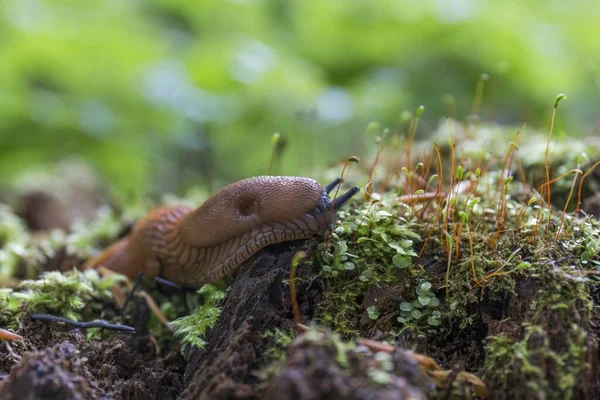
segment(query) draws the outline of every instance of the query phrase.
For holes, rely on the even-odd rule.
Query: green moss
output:
[[[34,313],[48,313],[68,318],[77,321],[89,319],[95,319],[102,314],[105,305],[112,302],[112,297],[109,287],[125,277],[116,274],[109,277],[102,277],[94,270],[78,271],[74,270],[65,273],[53,272],[45,272],[38,279],[22,281],[15,289],[0,289],[0,324],[7,326],[16,326],[17,321],[25,312]]]
[[[395,375],[393,374],[395,366],[391,354],[386,352],[378,352],[374,354],[373,359],[374,362],[368,367],[367,371],[367,375],[370,380],[374,383],[378,385],[385,386],[391,383]]]
[[[2,278],[7,278],[15,276],[18,271],[20,266],[24,266],[28,277],[34,277],[41,264],[51,257],[55,254],[55,250],[60,242],[64,240],[64,235],[57,231],[45,237],[40,238],[29,235],[23,222],[14,212],[9,206],[0,204],[0,287],[2,284]]]
[[[100,251],[100,247],[112,241],[117,237],[122,225],[121,221],[109,207],[98,209],[97,218],[90,221],[76,221],[71,228],[71,233],[67,234],[58,230],[45,234],[40,235],[30,234],[25,228],[21,219],[7,206],[0,205],[0,286],[2,283],[1,278],[14,277],[22,266],[26,278],[35,278],[44,268],[45,263],[56,255],[59,249],[65,248],[67,255],[76,257],[80,259],[87,259],[96,254]]]
[[[327,251],[323,244],[312,263],[322,267],[321,273],[327,285],[318,315],[318,321],[345,335],[360,335],[359,322],[363,308],[374,325],[389,316],[382,313],[378,304],[365,304],[365,293],[375,285],[400,286],[398,301],[398,323],[392,336],[410,344],[415,331],[424,339],[417,343],[428,351],[446,353],[446,344],[438,332],[465,345],[465,358],[485,360],[473,366],[483,372],[493,391],[519,397],[543,393],[550,398],[574,398],[585,390],[597,340],[593,327],[598,322],[592,308],[597,305],[600,265],[600,221],[563,213],[563,208],[572,209],[578,193],[572,193],[570,208],[566,205],[575,174],[568,175],[552,185],[552,198],[559,203],[548,210],[545,203],[546,195],[534,190],[516,174],[514,179],[501,172],[508,154],[484,154],[478,161],[482,167],[475,170],[466,167],[474,163],[469,153],[464,154],[454,177],[471,188],[442,199],[413,204],[401,204],[396,197],[413,184],[420,188],[412,179],[419,174],[404,167],[388,180],[389,187],[398,187],[397,193],[373,194],[378,204],[354,203],[351,209],[340,213],[340,220]],[[569,152],[567,147],[561,144],[553,165],[552,177],[581,165],[585,159],[580,152]],[[438,176],[435,161],[428,178],[421,177],[421,182],[429,182],[429,192],[436,191]],[[483,347],[480,340],[489,330],[493,334]],[[446,169],[442,190],[448,191],[448,173]],[[509,142],[505,148],[518,150],[517,144]],[[392,165],[382,156],[380,165]],[[422,294],[425,281],[427,296]],[[446,166],[449,155],[441,162]]]
[[[88,259],[99,252],[99,245],[108,243],[114,240],[117,236],[121,228],[121,222],[114,212],[109,207],[103,207],[98,210],[96,218],[89,221],[76,221],[71,228],[72,232],[65,239],[67,254],[76,256],[82,259]]]
[[[587,333],[576,324],[572,324],[562,339],[567,343],[567,347],[557,350],[556,346],[552,344],[552,334],[546,329],[537,325],[525,325],[522,339],[516,341],[503,334],[490,338],[486,347],[485,380],[502,393],[512,393],[516,391],[522,395],[528,394],[535,397],[543,392],[548,398],[562,398],[566,399],[575,398],[574,391],[580,383],[582,372],[591,367],[586,361],[585,345]]]
[[[388,193],[375,205],[371,207],[365,203],[339,213],[340,221],[334,232],[331,242],[320,244],[313,264],[322,266],[320,272],[329,288],[325,293],[318,314],[319,322],[334,329],[344,335],[357,335],[355,315],[359,300],[369,287],[396,281],[398,277],[398,271],[407,271],[406,280],[413,275],[422,275],[420,268],[412,269],[412,259],[417,256],[414,244],[422,239],[413,231],[411,222],[397,216],[397,204],[392,203],[396,194]]]
[[[287,357],[287,348],[294,339],[296,335],[294,331],[285,331],[278,329],[264,331],[262,335],[262,339],[270,343],[269,347],[262,354],[264,362],[259,363],[264,366],[254,373],[263,381],[269,381],[282,367]]]
[[[432,334],[443,332],[446,328],[440,327],[442,315],[438,308],[440,304],[439,300],[431,290],[431,283],[426,281],[421,283],[417,286],[415,299],[410,302],[406,301],[400,303],[399,308],[399,316],[397,320],[402,326],[402,330],[400,333],[405,329],[412,329],[422,335],[426,332]]]
[[[592,293],[598,285],[596,280],[589,278],[579,272],[586,265],[581,262],[581,254],[588,249],[583,243],[588,243],[589,237],[578,237],[577,232],[581,232],[587,222],[573,219],[566,226],[565,238],[552,246],[541,246],[531,253],[532,264],[526,277],[531,281],[529,307],[521,330],[516,338],[509,338],[505,333],[489,338],[486,347],[485,375],[492,385],[513,394],[517,391],[520,396],[543,393],[550,398],[575,398],[588,383],[591,365],[590,361],[595,355],[590,346],[590,340],[594,341],[592,315],[594,304]],[[591,230],[586,232],[595,235]]]
[[[287,346],[291,343],[295,336],[295,333],[291,330],[286,332],[279,329],[269,330],[262,334],[262,338],[266,340],[273,340],[273,345],[268,348],[263,354],[267,359],[274,361],[282,361],[286,359],[287,353]]]
[[[225,292],[218,290],[215,286],[209,285],[205,285],[197,292],[204,297],[204,302],[193,312],[189,315],[172,321],[170,324],[175,330],[176,337],[179,337],[182,343],[191,345],[203,349],[206,344],[203,337],[208,329],[214,326],[221,314],[220,303],[225,297]]]

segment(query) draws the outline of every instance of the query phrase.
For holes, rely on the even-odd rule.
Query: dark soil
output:
[[[176,398],[183,388],[182,377],[184,365],[182,358],[175,353],[157,357],[155,346],[148,336],[115,335],[104,341],[87,340],[80,330],[67,330],[57,325],[52,325],[39,321],[31,321],[24,324],[23,341],[11,342],[0,342],[0,372],[7,371],[12,363],[11,371],[0,383],[0,399],[171,399]]]

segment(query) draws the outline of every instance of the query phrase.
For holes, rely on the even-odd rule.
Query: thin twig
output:
[[[98,328],[111,330],[131,332],[133,333],[135,332],[135,328],[126,325],[116,324],[112,324],[106,321],[101,320],[97,320],[88,322],[80,322],[71,320],[66,318],[45,314],[32,314],[31,317],[32,320],[39,320],[46,321],[59,322],[76,327],[85,329],[90,328]]]
[[[23,339],[22,337],[9,331],[2,329],[0,329],[0,339],[9,340],[19,340]]]

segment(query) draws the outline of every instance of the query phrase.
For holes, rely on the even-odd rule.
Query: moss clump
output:
[[[117,237],[122,225],[120,220],[114,212],[114,211],[107,207],[103,207],[98,210],[97,217],[90,221],[76,221],[71,228],[71,232],[65,239],[66,250],[68,255],[74,255],[81,259],[87,259],[93,256],[99,252],[98,245],[111,242]]]
[[[2,280],[17,276],[29,278],[35,278],[44,268],[46,263],[57,255],[60,249],[65,249],[66,256],[73,256],[79,259],[87,259],[99,252],[99,246],[115,239],[122,227],[122,222],[110,208],[105,207],[98,210],[97,218],[91,221],[76,221],[71,228],[71,233],[66,234],[61,231],[57,230],[44,234],[30,234],[26,229],[23,223],[8,206],[0,205],[0,285],[2,285]]]
[[[5,288],[0,290],[0,324],[10,327],[16,327],[19,318],[27,312],[32,313],[48,313],[68,318],[77,321],[89,319],[95,319],[106,311],[105,306],[111,303],[112,296],[109,287],[125,278],[115,273],[109,277],[101,277],[96,270],[75,271],[63,272],[45,272],[36,280],[24,280],[14,289]]]
[[[524,322],[513,338],[501,333],[488,339],[486,351],[485,375],[492,385],[516,397],[533,396],[541,392],[552,398],[579,398],[596,386],[591,360],[595,357],[598,341],[594,333],[593,311],[594,303],[592,294],[597,286],[597,282],[580,274],[577,266],[581,261],[577,256],[577,239],[573,240],[568,238],[562,243],[563,247],[575,246],[570,254],[557,262],[553,259],[547,259],[546,263],[536,264],[530,274],[532,291],[527,312],[522,318]],[[549,253],[547,249],[538,253]]]
[[[170,324],[175,330],[175,335],[180,338],[182,343],[191,345],[202,349],[206,344],[203,337],[208,329],[214,326],[218,319],[221,312],[220,303],[225,297],[225,292],[218,290],[214,285],[204,285],[197,293],[204,297],[204,302],[193,312],[189,315],[172,321]]]
[[[567,344],[566,348],[556,347],[556,340],[551,337],[554,333],[541,326],[533,325],[525,325],[522,337],[516,341],[505,334],[501,334],[489,339],[486,349],[487,356],[484,369],[485,373],[484,378],[499,393],[503,393],[500,398],[523,398],[529,396],[536,398],[541,392],[550,398],[562,398],[566,399],[579,398],[578,393],[582,394],[586,392],[586,388],[594,384],[587,379],[595,379],[590,374],[591,365],[588,361],[589,355],[585,349],[587,333],[580,328],[577,324],[573,324],[568,331],[560,340]]]
[[[423,275],[421,270],[411,271],[412,259],[417,256],[414,244],[422,239],[414,232],[410,221],[398,217],[398,205],[393,202],[395,194],[389,193],[371,206],[364,204],[339,213],[339,224],[336,228],[331,241],[320,245],[317,254],[316,264],[321,266],[321,273],[328,287],[324,294],[324,299],[320,306],[317,319],[323,324],[332,328],[344,335],[357,335],[358,331],[354,317],[359,306],[359,300],[370,286],[394,282],[404,275],[406,280]]]
[[[296,335],[294,331],[284,331],[279,329],[265,331],[262,335],[262,339],[271,343],[267,349],[263,353],[263,357],[264,361],[259,364],[265,365],[257,371],[255,373],[261,381],[268,381],[281,369],[287,357],[287,348],[294,339]]]
[[[266,350],[263,355],[267,358],[274,361],[281,361],[285,360],[286,356],[286,352],[287,346],[291,343],[295,336],[295,333],[292,331],[283,331],[279,329],[269,330],[263,333],[262,338],[266,340],[271,340],[274,344]]]
[[[61,232],[56,231],[44,237],[38,237],[30,235],[21,219],[17,216],[11,208],[5,205],[0,204],[0,286],[2,286],[4,280],[14,277],[19,273],[27,277],[32,277],[36,276],[44,262],[56,254],[56,250],[64,240],[64,236]]]
[[[327,285],[317,316],[319,321],[346,335],[373,334],[372,326],[389,333],[388,337],[433,355],[447,368],[462,362],[469,370],[483,373],[494,392],[507,397],[523,397],[542,392],[548,397],[573,398],[600,391],[593,374],[599,366],[593,356],[599,342],[593,326],[600,323],[593,307],[597,304],[600,269],[600,225],[599,221],[564,212],[575,208],[580,169],[586,161],[585,145],[578,143],[574,152],[560,143],[550,171],[553,204],[548,204],[545,165],[528,162],[530,150],[521,159],[518,134],[513,142],[507,142],[505,155],[494,150],[501,148],[497,143],[492,147],[466,142],[475,150],[462,152],[451,137],[448,149],[425,154],[422,159],[401,162],[398,156],[402,141],[398,137],[392,150],[377,146],[380,179],[366,184],[368,188],[383,189],[382,194],[370,193],[375,203],[354,204],[352,209],[339,213],[340,221],[328,246],[323,245],[314,260]],[[396,301],[394,323],[390,324],[389,309],[381,306]],[[476,137],[477,126],[470,126],[464,136]],[[544,156],[546,134],[540,147]],[[425,201],[412,201],[422,194]],[[523,148],[536,147],[530,141]],[[387,300],[370,303],[389,295]],[[384,188],[396,188],[395,194]]]

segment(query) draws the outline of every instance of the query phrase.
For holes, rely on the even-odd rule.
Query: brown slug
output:
[[[86,263],[85,267],[93,268],[101,265],[134,279],[141,271],[148,279],[158,276],[184,287],[197,287],[214,281],[231,273],[254,254],[266,246],[276,243],[309,238],[315,235],[323,235],[332,230],[335,211],[360,190],[354,187],[334,201],[327,194],[341,182],[339,178],[324,188],[317,182],[309,178],[277,176],[260,176],[247,179],[228,185],[214,194],[195,210],[182,206],[168,206],[155,209],[135,225],[131,233]]]

